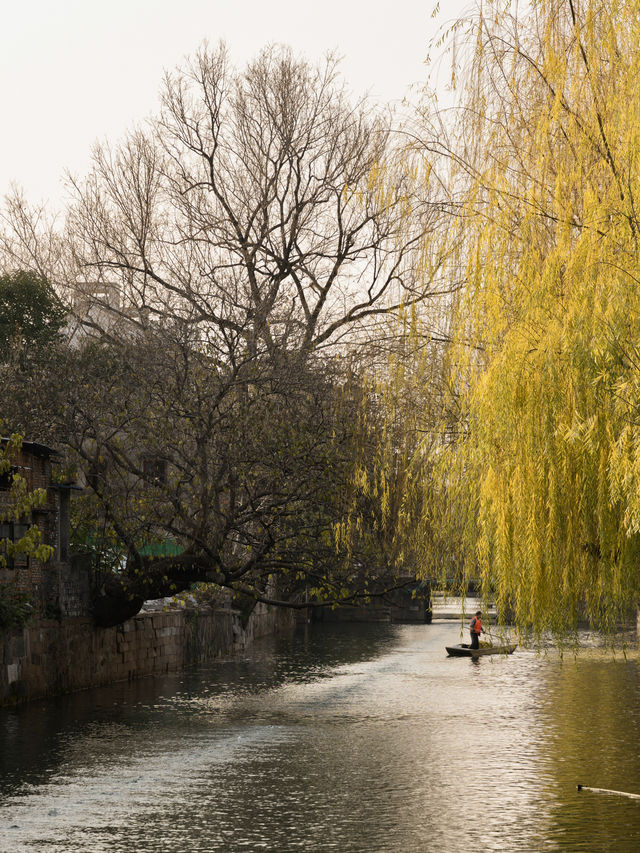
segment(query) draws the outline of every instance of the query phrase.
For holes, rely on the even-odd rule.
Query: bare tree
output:
[[[352,105],[337,75],[337,60],[330,55],[321,66],[313,66],[280,47],[268,47],[241,73],[231,67],[224,46],[212,50],[205,46],[185,67],[165,76],[161,113],[144,128],[132,132],[118,147],[97,146],[88,177],[69,181],[73,200],[61,245],[43,237],[22,204],[14,202],[8,211],[5,243],[22,268],[32,268],[64,287],[74,282],[118,282],[122,299],[102,306],[129,320],[171,316],[198,325],[202,339],[228,358],[241,346],[254,352],[282,347],[306,354],[319,347],[335,344],[345,333],[399,307],[430,295],[441,262],[437,250],[425,247],[425,236],[436,232],[442,210],[415,181],[415,166],[392,156],[388,121],[361,101]]]
[[[350,497],[351,473],[363,465],[373,434],[354,409],[359,395],[342,397],[335,390],[348,379],[331,355],[346,343],[369,339],[379,323],[388,331],[391,314],[439,293],[437,277],[442,265],[437,229],[443,209],[416,178],[419,163],[402,161],[391,146],[389,123],[361,102],[351,106],[332,57],[316,68],[280,47],[267,48],[241,74],[230,66],[225,50],[204,47],[186,67],[166,76],[160,116],[115,147],[96,147],[89,176],[70,182],[74,199],[62,230],[42,228],[21,198],[10,200],[5,217],[4,250],[13,265],[36,269],[63,289],[93,343],[58,352],[30,382],[15,381],[16,422],[28,427],[25,412],[30,407],[56,427],[48,439],[67,444],[93,490],[97,506],[94,516],[104,520],[126,555],[126,570],[106,578],[102,598],[123,603],[113,618],[135,609],[141,599],[203,578],[262,600],[275,599],[267,590],[269,577],[279,577],[281,597],[290,599],[300,584],[315,590],[317,601],[355,600],[387,586],[393,566],[364,566],[364,553],[381,552],[362,536],[360,554],[337,553],[333,532]],[[171,538],[182,552],[150,560],[148,544]]]

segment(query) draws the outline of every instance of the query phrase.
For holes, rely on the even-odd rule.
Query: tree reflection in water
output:
[[[143,853],[162,853],[221,850],[309,850],[371,853],[444,850],[457,853],[480,843],[484,851],[630,851],[640,842],[640,810],[636,802],[576,792],[576,782],[640,792],[640,762],[635,748],[640,736],[639,687],[636,661],[613,661],[588,653],[574,661],[519,649],[512,657],[477,660],[447,658],[443,646],[457,641],[458,624],[438,621],[431,625],[324,625],[303,627],[295,637],[263,642],[242,659],[217,662],[186,673],[83,693],[0,713],[0,824],[7,828],[4,852],[40,849],[94,853],[132,847]]]

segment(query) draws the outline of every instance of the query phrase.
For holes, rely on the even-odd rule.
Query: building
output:
[[[58,453],[53,449],[37,442],[23,441],[20,450],[10,452],[10,470],[0,475],[0,551],[6,565],[0,567],[0,583],[7,583],[27,595],[36,616],[43,617],[86,615],[89,609],[90,595],[90,576],[86,566],[77,565],[71,559],[69,547],[70,533],[70,494],[75,484],[54,482],[52,468]],[[40,488],[46,491],[46,501],[21,518],[7,518],[1,507],[8,505],[13,475],[21,475],[29,492]],[[10,556],[7,552],[6,542],[21,540],[31,525],[36,525],[41,533],[42,543],[53,547],[53,555],[46,563],[24,554]],[[9,439],[1,438],[1,442],[6,448]]]

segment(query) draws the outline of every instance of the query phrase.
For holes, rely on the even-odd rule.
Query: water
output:
[[[0,851],[183,853],[199,851],[340,851],[344,853],[404,853],[469,851],[630,851],[640,849],[640,801],[575,791],[577,783],[640,793],[640,682],[636,660],[610,659],[591,649],[577,660],[519,650],[510,658],[449,659],[443,645],[459,641],[457,626],[444,622],[428,626],[356,625],[315,626],[256,647],[246,659],[216,663],[188,673],[87,692],[0,713]]]

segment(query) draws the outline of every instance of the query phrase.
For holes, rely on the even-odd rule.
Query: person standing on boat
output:
[[[482,614],[480,610],[477,611],[470,624],[471,646],[472,649],[479,649],[479,642],[480,634],[484,632],[481,619]]]

